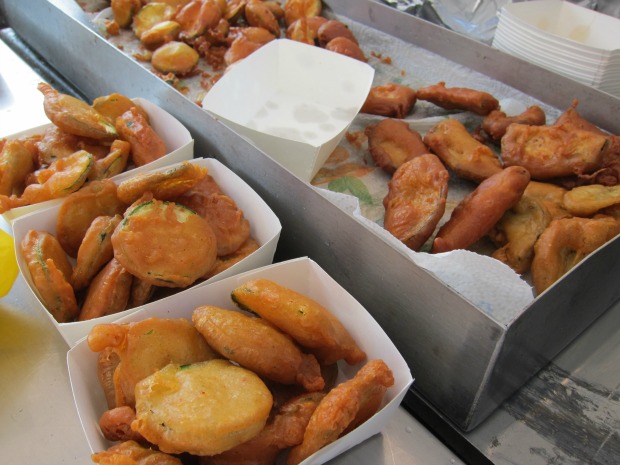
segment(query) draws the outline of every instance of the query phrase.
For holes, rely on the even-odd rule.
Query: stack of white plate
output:
[[[535,64],[611,94],[620,97],[620,19],[593,11],[566,1],[558,0],[537,0],[508,4],[502,8],[493,42],[494,47]]]

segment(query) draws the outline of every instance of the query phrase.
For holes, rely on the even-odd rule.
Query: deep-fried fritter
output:
[[[262,318],[251,317],[238,312],[206,305],[195,309],[192,316],[193,323],[211,347],[225,357],[265,378],[284,384],[301,384],[309,391],[320,391],[325,385],[318,362],[313,355],[303,353],[290,337],[279,330]]]
[[[19,195],[22,191],[25,185],[27,176],[34,170],[34,159],[36,152],[35,144],[26,140],[12,139],[6,141],[3,145],[0,152],[0,194],[10,196],[14,194]]]
[[[337,20],[331,19],[322,23],[318,29],[317,34],[318,44],[320,47],[324,47],[332,40],[337,37],[344,37],[356,43],[358,43],[357,39],[347,25]]]
[[[604,136],[588,131],[566,129],[560,126],[532,126],[515,123],[509,126],[501,142],[501,156],[506,166],[522,166],[530,172],[533,179],[543,180],[565,176],[590,173],[601,167],[604,152],[609,140]]]
[[[136,418],[131,427],[166,453],[180,453],[187,452],[194,455],[213,455],[223,452],[251,439],[259,433],[265,425],[272,407],[272,397],[267,387],[255,373],[235,365],[228,361],[215,359],[210,361],[184,365],[170,364],[139,382],[136,386]]]
[[[412,110],[417,100],[417,96],[415,90],[407,86],[394,83],[387,83],[387,84],[376,86],[371,89],[360,111],[362,113],[370,114],[401,119],[406,117]]]
[[[102,352],[111,347],[120,357],[114,375],[116,406],[128,405],[133,406],[135,402],[134,390],[137,382],[170,363],[176,363],[180,365],[214,359],[216,355],[193,325],[188,320],[180,319],[149,318],[141,321],[127,324],[99,324],[92,328],[87,339],[89,347],[93,352]]]
[[[115,230],[112,237],[115,258],[133,275],[153,285],[168,287],[187,287],[206,274],[214,265],[217,252],[216,238],[212,228],[206,220],[182,205],[153,199],[142,202],[138,202],[127,211],[123,220]]]
[[[111,179],[91,182],[78,191],[70,195],[64,199],[58,211],[56,226],[56,236],[69,256],[76,257],[85,234],[94,219],[99,216],[109,216],[113,217],[117,214],[122,214],[126,207],[116,196],[117,186]]]
[[[321,401],[311,416],[301,444],[292,448],[287,460],[287,465],[297,465],[315,452],[336,440],[353,425],[358,425],[370,418],[379,408],[386,390],[395,383],[392,372],[383,360],[370,360],[362,367],[353,378],[340,384],[331,390]]]
[[[448,110],[463,110],[470,111],[479,115],[484,116],[495,110],[499,109],[500,105],[498,100],[489,93],[473,89],[461,87],[447,87],[443,81],[433,85],[417,89],[417,99],[427,101]]]
[[[217,257],[214,265],[203,277],[204,279],[208,279],[226,270],[247,257],[260,248],[260,245],[254,238],[250,237],[233,253],[225,256]]]
[[[351,364],[356,364],[364,360],[366,356],[340,321],[328,310],[310,297],[266,279],[256,279],[244,283],[233,290],[231,294],[233,301],[243,309],[248,310],[259,315],[290,336],[303,347],[307,348],[316,356],[320,363],[328,365],[342,359]]]
[[[598,215],[593,218],[584,218],[576,217],[553,220],[536,243],[534,257],[531,268],[532,281],[535,289],[538,294],[543,292],[592,252],[620,233],[620,221],[610,216]]]
[[[99,426],[102,433],[105,438],[111,441],[125,441],[132,440],[138,442],[145,442],[143,437],[131,429],[131,424],[135,418],[135,412],[133,408],[128,406],[122,406],[107,410],[99,417]]]
[[[564,194],[563,201],[564,206],[572,215],[579,216],[590,216],[598,212],[603,209],[620,203],[620,185],[612,186],[605,186],[598,184],[575,187]]]
[[[109,153],[105,156],[95,161],[94,166],[89,176],[89,180],[98,180],[110,178],[123,172],[127,167],[129,159],[131,147],[129,143],[120,139],[116,139],[111,145]]]
[[[455,119],[446,119],[438,123],[425,134],[424,142],[444,163],[449,169],[455,172],[458,176],[478,183],[496,173],[502,171],[502,164],[491,148],[481,143],[472,136],[461,122]]]
[[[104,451],[95,453],[90,457],[94,463],[101,465],[182,465],[181,460],[168,454],[145,447],[134,441],[126,441],[115,445]]]
[[[474,243],[487,234],[508,209],[512,208],[520,199],[530,180],[530,176],[527,170],[521,167],[508,167],[485,180],[459,203],[453,211],[448,221],[442,225],[434,239],[431,253],[437,253],[466,248]]]
[[[131,147],[131,158],[135,165],[142,166],[152,161],[159,159],[167,153],[166,143],[156,132],[145,117],[143,111],[138,110],[135,106],[125,112],[115,120],[115,124],[119,138],[130,143]]]
[[[509,116],[504,112],[500,110],[494,110],[485,117],[481,125],[481,130],[494,141],[500,141],[504,135],[509,125],[515,123],[540,126],[546,124],[546,116],[543,110],[537,104],[529,107],[523,112],[514,116]]]
[[[207,198],[201,207],[201,213],[208,222],[215,233],[217,245],[217,256],[222,257],[232,254],[237,251],[250,237],[251,230],[249,221],[245,217],[242,209],[240,209],[232,198],[224,194],[213,194]]]
[[[85,299],[79,314],[79,321],[83,321],[120,312],[126,309],[129,298],[133,276],[113,257],[96,275],[88,287]]]
[[[378,123],[369,125],[365,130],[368,140],[368,148],[371,155],[376,164],[388,174],[393,174],[396,169],[408,160],[425,153],[429,153],[429,150],[424,143],[420,134],[409,126],[406,122],[395,119],[384,119]]]
[[[60,244],[54,236],[44,231],[29,230],[20,243],[20,250],[29,270],[33,283],[44,305],[57,322],[62,323],[72,321],[77,315],[79,311],[74,291],[70,283],[72,271],[72,266]]]
[[[323,47],[327,50],[335,52],[363,62],[367,61],[366,57],[357,42],[346,37],[336,37],[331,40]]]
[[[442,163],[435,155],[425,153],[405,163],[398,168],[388,185],[389,190],[383,201],[385,209],[384,228],[413,250],[418,251],[431,236],[444,213],[448,189],[449,174]]]

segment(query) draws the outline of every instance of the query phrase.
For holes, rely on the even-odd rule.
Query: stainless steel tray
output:
[[[390,336],[409,364],[415,378],[414,393],[460,429],[469,432],[620,297],[620,289],[613,281],[620,271],[620,239],[613,241],[559,283],[554,292],[542,295],[516,320],[505,326],[498,323],[395,250],[383,239],[211,117],[190,101],[107,42],[94,31],[86,16],[73,0],[31,0],[26,10],[20,0],[0,0],[9,24],[27,44],[39,53],[88,99],[115,91],[148,98],[174,115],[187,126],[195,139],[196,155],[215,157],[235,171],[266,200],[280,219],[283,227],[276,259],[308,255],[318,263],[369,310]],[[522,61],[450,31],[370,0],[329,0],[324,2],[336,13],[386,33],[427,49],[522,91],[558,108],[566,108],[575,97],[580,100],[580,112],[601,127],[620,134],[620,100]]]

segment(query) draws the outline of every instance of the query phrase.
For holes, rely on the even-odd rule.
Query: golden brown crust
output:
[[[362,113],[372,114],[376,115],[401,119],[406,117],[412,110],[417,100],[417,94],[415,90],[407,86],[394,83],[388,83],[383,85],[372,87],[360,111]]]
[[[376,164],[388,174],[393,174],[398,167],[407,161],[418,156],[430,152],[424,143],[420,134],[416,131],[410,128],[408,124],[401,120],[389,119],[384,119],[378,123],[370,125],[366,128],[365,133],[368,139],[368,148],[371,155]]]
[[[428,101],[447,110],[461,110],[470,111],[479,115],[484,116],[488,115],[491,111],[499,109],[499,101],[489,93],[473,89],[461,87],[447,87],[443,81],[433,85],[417,89],[417,95],[418,99]]]

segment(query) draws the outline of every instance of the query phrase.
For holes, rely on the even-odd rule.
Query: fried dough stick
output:
[[[546,124],[546,116],[543,110],[537,105],[529,106],[523,113],[513,116],[509,116],[504,112],[500,110],[495,110],[488,114],[483,121],[480,129],[494,141],[500,141],[505,134],[509,125],[515,123],[539,126]]]
[[[444,163],[449,169],[455,172],[458,176],[478,183],[496,173],[501,172],[502,164],[491,148],[475,139],[461,122],[455,119],[446,119],[437,124],[427,132],[424,138],[424,142]]]
[[[418,100],[428,101],[447,110],[451,110],[455,109],[460,110],[470,111],[479,115],[484,116],[488,115],[491,111],[499,109],[500,105],[498,100],[489,93],[468,88],[460,87],[446,87],[445,82],[442,81],[436,84],[418,89],[416,93]]]
[[[433,242],[431,253],[445,252],[457,249],[463,249],[473,244],[487,234],[508,209],[512,208],[520,199],[530,180],[530,176],[526,169],[519,167],[509,167],[485,180],[472,192],[461,201],[453,211],[450,218],[439,230]]]
[[[311,416],[320,402],[326,394],[320,392],[298,395],[281,406],[274,417],[257,436],[234,448],[217,455],[202,457],[199,465],[273,465],[281,451],[286,448],[298,445],[303,441],[304,433]]]
[[[353,378],[340,384],[334,388],[325,396],[311,416],[301,444],[292,448],[287,460],[287,465],[296,465],[323,447],[335,441],[344,433],[367,420],[378,410],[387,388],[395,384],[392,372],[383,360],[371,360],[364,365]]]

